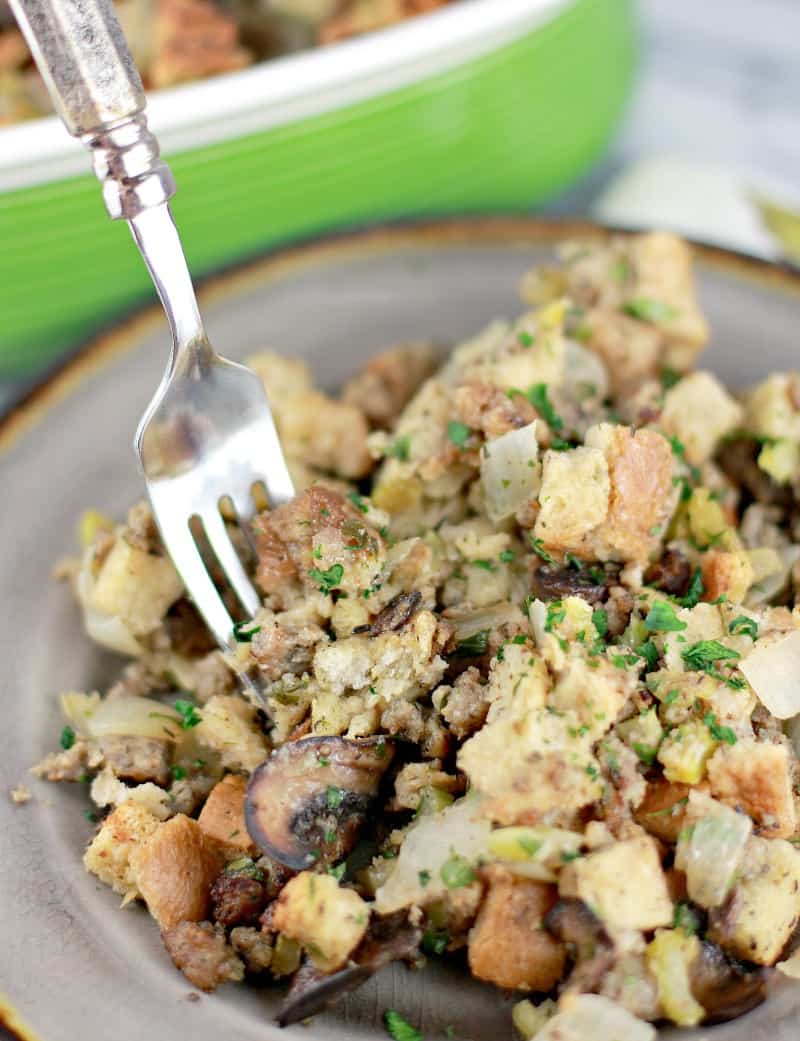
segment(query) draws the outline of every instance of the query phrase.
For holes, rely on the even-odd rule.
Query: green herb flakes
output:
[[[707,672],[716,662],[726,660],[736,660],[740,658],[739,653],[715,640],[703,640],[689,646],[681,651],[681,656],[688,669]]]
[[[409,1024],[400,1014],[395,1011],[390,1009],[384,1013],[384,1022],[389,1035],[396,1041],[423,1041],[423,1035]]]
[[[716,716],[713,712],[709,712],[704,715],[703,721],[713,737],[717,740],[733,746],[737,742],[737,736],[730,727],[718,724]]]
[[[645,627],[652,632],[665,632],[682,631],[687,629],[687,623],[677,618],[674,607],[665,600],[654,600],[644,621]]]
[[[697,911],[687,902],[680,901],[675,905],[673,921],[672,925],[673,929],[681,929],[687,936],[692,936],[696,935],[700,927],[700,917]]]
[[[324,571],[315,567],[309,570],[309,575],[313,581],[318,583],[320,592],[329,594],[336,588],[343,578],[344,572],[343,565],[336,563]]]
[[[406,463],[410,457],[410,438],[407,434],[396,438],[386,450],[385,454],[398,460]]]
[[[255,635],[261,631],[261,626],[254,626],[249,622],[236,622],[233,627],[233,636],[235,641],[239,643],[250,643]]]
[[[676,602],[681,606],[687,608],[692,608],[700,602],[705,591],[701,570],[698,567],[693,574],[685,596],[676,598]]]
[[[180,765],[176,764],[171,767],[171,773],[174,780],[182,780],[187,776],[187,772],[186,768]]]
[[[346,863],[342,861],[339,865],[328,867],[327,873],[336,879],[340,883],[346,871]]]
[[[553,556],[544,548],[544,543],[542,538],[531,538],[530,540],[531,548],[536,555],[546,563],[552,566],[558,566],[557,562]]]
[[[453,656],[463,658],[470,657],[478,657],[486,653],[489,635],[489,629],[484,629],[458,642]]]
[[[64,751],[71,749],[75,742],[76,736],[72,727],[68,725],[65,725],[61,732],[60,739],[60,746]]]
[[[502,551],[499,555],[499,560],[503,563],[511,563],[515,558],[515,554],[513,550],[507,549]]]
[[[732,620],[729,626],[729,632],[733,635],[741,633],[746,635],[755,641],[758,637],[759,630],[757,622],[753,619],[743,616],[739,616]]]
[[[344,798],[345,793],[343,789],[335,786],[329,785],[326,792],[326,804],[329,809],[336,809],[341,805]]]
[[[425,952],[439,956],[445,952],[450,939],[447,933],[431,929],[427,929],[423,934],[422,947]]]
[[[525,348],[528,348],[532,346],[534,342],[534,336],[526,331],[520,331],[517,335],[517,339],[520,345]]]
[[[441,867],[440,876],[445,885],[449,888],[460,888],[468,885],[475,881],[476,875],[470,863],[463,856],[453,853]]]
[[[420,886],[424,888],[428,885],[431,879],[430,871],[426,870],[420,870],[418,873],[418,878]]]
[[[595,608],[592,613],[592,622],[598,634],[601,638],[605,638],[608,633],[608,618],[607,611],[602,608]]]
[[[563,429],[564,424],[562,418],[558,415],[548,397],[548,389],[547,384],[542,383],[532,385],[525,395],[542,417],[553,430],[558,431]]]
[[[625,313],[641,321],[652,323],[664,323],[675,319],[678,315],[677,310],[668,304],[657,299],[644,296],[638,296],[629,299],[623,304],[622,309]]]
[[[447,435],[451,443],[458,447],[463,448],[471,435],[471,429],[466,425],[457,421],[449,421],[447,428]]]
[[[180,699],[174,702],[174,707],[181,717],[181,727],[186,730],[190,729],[198,725],[202,721],[202,717],[198,713],[194,704],[186,699]]]
[[[364,514],[369,513],[369,508],[365,501],[357,492],[355,491],[348,493],[347,498],[358,510]]]

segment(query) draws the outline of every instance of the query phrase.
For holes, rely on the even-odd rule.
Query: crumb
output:
[[[30,801],[32,797],[31,793],[21,782],[18,786],[9,790],[10,797],[13,803],[20,805],[24,804]]]
[[[186,996],[186,1000],[192,1002],[196,1002],[200,1001],[200,996],[197,992],[191,991]]]

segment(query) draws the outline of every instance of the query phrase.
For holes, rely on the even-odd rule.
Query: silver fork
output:
[[[221,647],[230,649],[234,642],[234,622],[201,557],[190,523],[198,520],[218,562],[248,617],[255,615],[261,601],[228,534],[220,505],[228,498],[245,528],[255,513],[254,486],[262,483],[271,507],[286,502],[295,494],[262,383],[252,370],[217,355],[206,336],[180,240],[167,203],[175,191],[175,183],[144,117],[145,95],[110,0],[11,0],[11,5],[66,128],[89,148],[110,218],[127,220],[167,313],[173,341],[165,375],[138,428],[135,445],[160,534],[188,592]]]

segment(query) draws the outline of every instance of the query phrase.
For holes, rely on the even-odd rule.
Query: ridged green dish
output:
[[[349,224],[410,215],[509,210],[531,207],[577,177],[602,151],[621,113],[631,85],[635,50],[633,0],[529,0],[528,8],[546,8],[537,25],[520,17],[518,33],[488,52],[429,74],[400,86],[267,129],[176,151],[161,137],[180,188],[173,206],[193,272],[199,276],[283,240]],[[125,228],[106,219],[97,183],[89,173],[48,181],[39,171],[39,183],[6,191],[0,198],[0,377],[32,371],[69,349],[90,332],[153,293],[148,277]],[[312,77],[315,59],[367,53],[346,44],[297,59],[286,59],[239,76],[244,100],[257,75],[274,76],[276,67],[294,61]],[[391,43],[442,25],[441,13],[374,36],[375,44],[391,49]],[[189,87],[174,98],[188,109],[210,96],[204,83],[204,93]],[[74,168],[75,142],[64,140],[64,150]],[[459,17],[460,3],[442,10],[447,18]],[[498,15],[509,0],[494,0]],[[54,121],[41,121],[55,135]]]

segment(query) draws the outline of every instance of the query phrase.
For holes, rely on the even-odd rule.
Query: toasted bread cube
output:
[[[541,920],[559,897],[555,886],[532,880],[517,878],[504,868],[491,867],[485,873],[489,880],[489,887],[475,924],[469,935],[468,950],[469,967],[474,976],[503,988],[542,992],[550,990],[563,974],[566,954],[565,947],[545,930]]]
[[[544,454],[541,489],[539,495],[540,510],[536,520],[534,531],[535,536],[542,539],[545,545],[559,551],[585,552],[593,529],[606,517],[609,508],[610,486],[608,466],[603,453],[596,448],[579,447],[573,450],[564,452],[549,451]]]
[[[138,889],[163,932],[184,921],[203,921],[208,915],[210,886],[221,870],[222,858],[218,845],[204,833],[196,821],[180,814],[161,824],[148,839],[134,850],[130,857],[131,866]]]
[[[193,732],[198,741],[209,746],[220,753],[222,764],[224,768],[251,772],[266,758],[268,751],[267,741],[256,721],[256,709],[238,695],[215,695],[200,709],[201,721],[195,728]]]
[[[677,436],[685,447],[686,458],[690,464],[700,465],[710,458],[723,437],[741,425],[744,409],[724,388],[720,382],[709,372],[697,371],[686,376],[667,392],[660,422],[667,432]]]
[[[733,808],[743,810],[755,821],[765,838],[788,838],[794,835],[797,825],[797,821],[792,784],[792,764],[789,750],[785,745],[740,741],[733,746],[721,745],[708,763],[708,774],[712,795]]]
[[[332,972],[344,965],[349,955],[361,941],[367,929],[369,917],[369,907],[354,890],[342,888],[332,876],[302,872],[289,881],[281,892],[273,916],[273,925],[279,932],[302,945],[317,968],[326,973]]]
[[[134,636],[146,635],[154,630],[161,622],[168,609],[183,593],[183,584],[169,558],[148,553],[133,546],[125,538],[118,538],[102,565],[88,599],[88,606],[104,615],[119,618]]]
[[[83,860],[86,869],[127,899],[131,899],[138,895],[135,874],[131,865],[131,854],[153,835],[162,822],[142,806],[134,802],[126,802],[115,809],[104,821],[85,852]]]
[[[731,603],[742,603],[754,579],[754,570],[747,553],[743,550],[730,551],[711,549],[705,555],[702,562],[702,575],[706,598],[710,601],[714,601],[723,596]]]
[[[576,896],[582,900],[608,925],[615,928],[648,930],[671,924],[673,917],[673,906],[654,840],[649,836],[640,836],[619,842],[570,863],[562,870],[559,889],[563,896]]]
[[[224,846],[228,846],[247,854],[255,853],[257,849],[247,830],[244,814],[244,802],[247,785],[246,779],[238,775],[228,774],[211,791],[198,818],[199,827],[209,836]]]
[[[743,855],[744,875],[737,883],[729,900],[723,907],[711,913],[708,934],[710,939],[738,957],[762,965],[774,965],[793,932],[800,916],[800,852],[785,840],[750,837]]]

